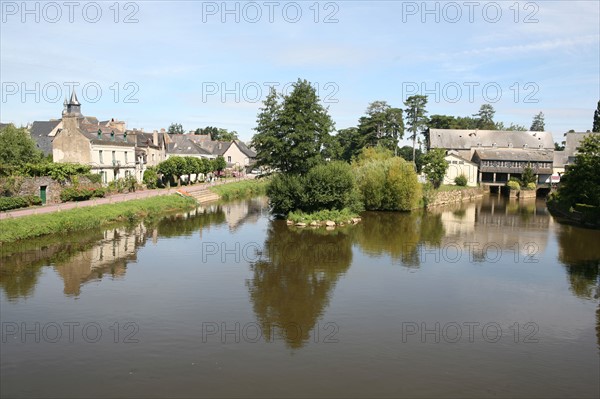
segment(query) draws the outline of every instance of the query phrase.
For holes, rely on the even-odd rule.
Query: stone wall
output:
[[[43,177],[15,177],[14,192],[11,188],[12,194],[7,194],[19,196],[31,195],[40,196],[40,189],[42,186],[46,186],[46,204],[53,204],[60,203],[60,192],[66,187],[72,186],[72,182],[68,181],[63,184],[60,183],[47,176]],[[92,184],[86,176],[78,176],[78,184],[86,186],[99,186],[96,184]],[[0,181],[0,184],[4,185],[4,181]]]
[[[443,191],[437,192],[434,199],[428,204],[427,208],[431,208],[434,207],[453,203],[457,203],[471,200],[482,197],[484,194],[485,190],[481,188],[477,187],[475,188],[465,188],[461,190]]]
[[[63,186],[51,178],[46,176],[47,177],[30,177],[24,179],[17,193],[18,196],[27,195],[33,195],[40,196],[40,187],[46,186],[46,204],[60,203],[60,196]]]
[[[518,194],[519,199],[536,198],[536,190],[520,190]]]

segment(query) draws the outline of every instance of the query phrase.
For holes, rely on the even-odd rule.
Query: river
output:
[[[441,208],[428,213],[364,213],[362,223],[333,230],[288,227],[270,216],[265,198],[210,205],[157,221],[46,238],[0,247],[0,311],[2,326],[0,390],[1,397],[519,397],[600,397],[600,317],[599,296],[600,232],[555,223],[541,201],[516,202],[493,196],[472,202]]]

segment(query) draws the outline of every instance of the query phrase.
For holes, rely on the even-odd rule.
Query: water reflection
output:
[[[97,281],[105,277],[118,278],[125,274],[128,264],[137,260],[137,252],[150,239],[155,243],[162,237],[173,237],[189,235],[195,232],[200,232],[212,226],[227,224],[234,230],[244,223],[255,222],[267,206],[263,198],[222,204],[217,203],[199,207],[186,213],[169,215],[157,220],[148,219],[142,223],[122,226],[104,230],[90,230],[72,234],[51,236],[13,244],[6,244],[0,247],[0,287],[9,301],[32,296],[39,277],[44,266],[52,266],[64,283],[64,294],[68,296],[79,296],[83,285],[92,281]]]
[[[584,229],[567,225],[560,225],[557,235],[559,246],[559,261],[565,265],[570,285],[571,290],[577,297],[590,300],[592,299],[597,300],[600,296],[600,259],[598,247],[598,243],[600,243],[600,231]],[[600,348],[600,301],[596,313],[597,324],[596,329],[599,350]]]
[[[9,300],[13,300],[20,297],[24,298],[32,296],[43,266],[62,262],[85,251],[103,239],[103,233],[99,231],[85,231],[77,234],[58,235],[11,244],[5,244],[0,247],[0,286]]]
[[[399,262],[406,267],[419,267],[421,260],[419,247],[425,243],[435,246],[439,246],[445,234],[445,228],[439,214],[433,214],[425,212],[399,213],[368,212],[363,215],[363,221],[353,229],[352,234],[354,240],[367,255],[376,256],[389,255],[393,261]]]
[[[497,197],[487,197],[479,201],[435,209],[431,212],[396,213],[366,212],[361,224],[332,231],[290,228],[280,221],[269,222],[260,260],[249,265],[252,277],[247,282],[251,304],[267,341],[273,340],[273,333],[282,336],[289,347],[298,348],[306,344],[319,320],[327,308],[336,283],[352,264],[353,248],[372,258],[387,256],[395,263],[411,269],[420,267],[425,261],[423,250],[428,247],[439,248],[452,245],[469,252],[475,262],[485,262],[491,255],[485,251],[509,250],[521,255],[538,255],[546,250],[551,231],[556,232],[559,261],[564,265],[572,294],[584,300],[597,300],[600,293],[600,231],[580,229],[576,227],[555,224],[541,201],[507,201]],[[213,226],[227,226],[233,234],[244,225],[257,223],[267,212],[265,199],[259,199],[204,206],[188,212],[129,226],[120,226],[102,231],[88,231],[72,235],[56,236],[0,247],[0,287],[9,302],[32,296],[44,266],[50,266],[64,282],[64,295],[76,297],[82,295],[82,287],[89,282],[109,278],[122,278],[131,262],[136,262],[138,251],[150,240],[155,243],[160,239],[206,233]],[[600,308],[598,314],[598,341],[600,346]]]
[[[328,305],[330,296],[337,281],[348,269],[352,261],[352,240],[343,230],[329,232],[322,229],[309,229],[303,230],[291,229],[282,221],[273,221],[269,227],[261,259],[250,266],[254,276],[247,282],[254,311],[260,324],[266,341],[271,341],[275,335],[283,337],[287,345],[292,348],[302,347],[310,338],[310,333]]]
[[[434,209],[432,213],[439,214],[446,232],[440,244],[445,247],[454,246],[461,251],[469,254],[471,260],[478,262],[483,262],[494,258],[507,251],[511,251],[524,256],[531,260],[544,251],[547,245],[548,236],[547,232],[552,223],[551,217],[547,211],[543,200],[534,199],[523,201],[509,200],[496,196],[488,196],[479,201],[460,204]]]

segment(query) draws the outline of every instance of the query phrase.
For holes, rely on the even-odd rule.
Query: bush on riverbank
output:
[[[169,195],[102,205],[92,206],[53,213],[27,216],[11,219],[0,220],[0,243],[10,242],[40,236],[96,228],[113,223],[142,218],[151,215],[160,214],[165,212],[193,208],[196,204],[195,200],[174,195]]]
[[[363,209],[355,183],[352,168],[349,164],[340,161],[336,161],[312,167],[305,176],[301,176],[293,174],[279,174],[273,177],[267,189],[267,193],[274,213],[285,215],[292,211],[315,212],[323,210],[341,210],[347,207],[355,213]]]
[[[230,200],[244,198],[251,196],[264,195],[266,192],[269,181],[264,179],[253,179],[251,180],[245,180],[237,182],[233,182],[222,185],[211,187],[210,190],[219,195],[222,200]]]
[[[418,181],[416,173],[412,164],[398,157],[393,157],[386,159],[381,159],[365,162],[355,167],[356,180],[364,207],[368,210],[409,211],[417,207],[422,196],[421,184]]]
[[[27,207],[35,205],[41,205],[42,201],[40,197],[32,195],[28,195],[26,196],[0,197],[0,211],[4,211],[21,208]]]
[[[91,187],[68,187],[61,190],[60,197],[61,201],[65,202],[72,201],[82,201],[87,200],[91,198],[101,198],[105,196],[106,192],[105,188],[97,187],[99,188]]]

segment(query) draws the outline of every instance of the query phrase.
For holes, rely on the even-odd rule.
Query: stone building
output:
[[[478,170],[477,183],[492,186],[502,186],[512,177],[520,178],[524,169],[528,166],[532,168],[538,177],[538,184],[550,183],[554,158],[554,142],[551,132],[516,131],[478,130],[458,129],[429,129],[429,148],[441,148],[456,155],[464,160],[476,163]]]
[[[69,101],[65,106],[62,119],[63,127],[56,135],[52,142],[54,162],[68,162],[86,164],[91,166],[91,172],[101,174],[103,183],[107,183],[117,179],[126,177],[131,175],[140,181],[145,167],[140,156],[136,154],[136,135],[128,135],[127,131],[121,132],[118,128],[104,125],[89,123],[81,118],[80,104],[74,91]]]

